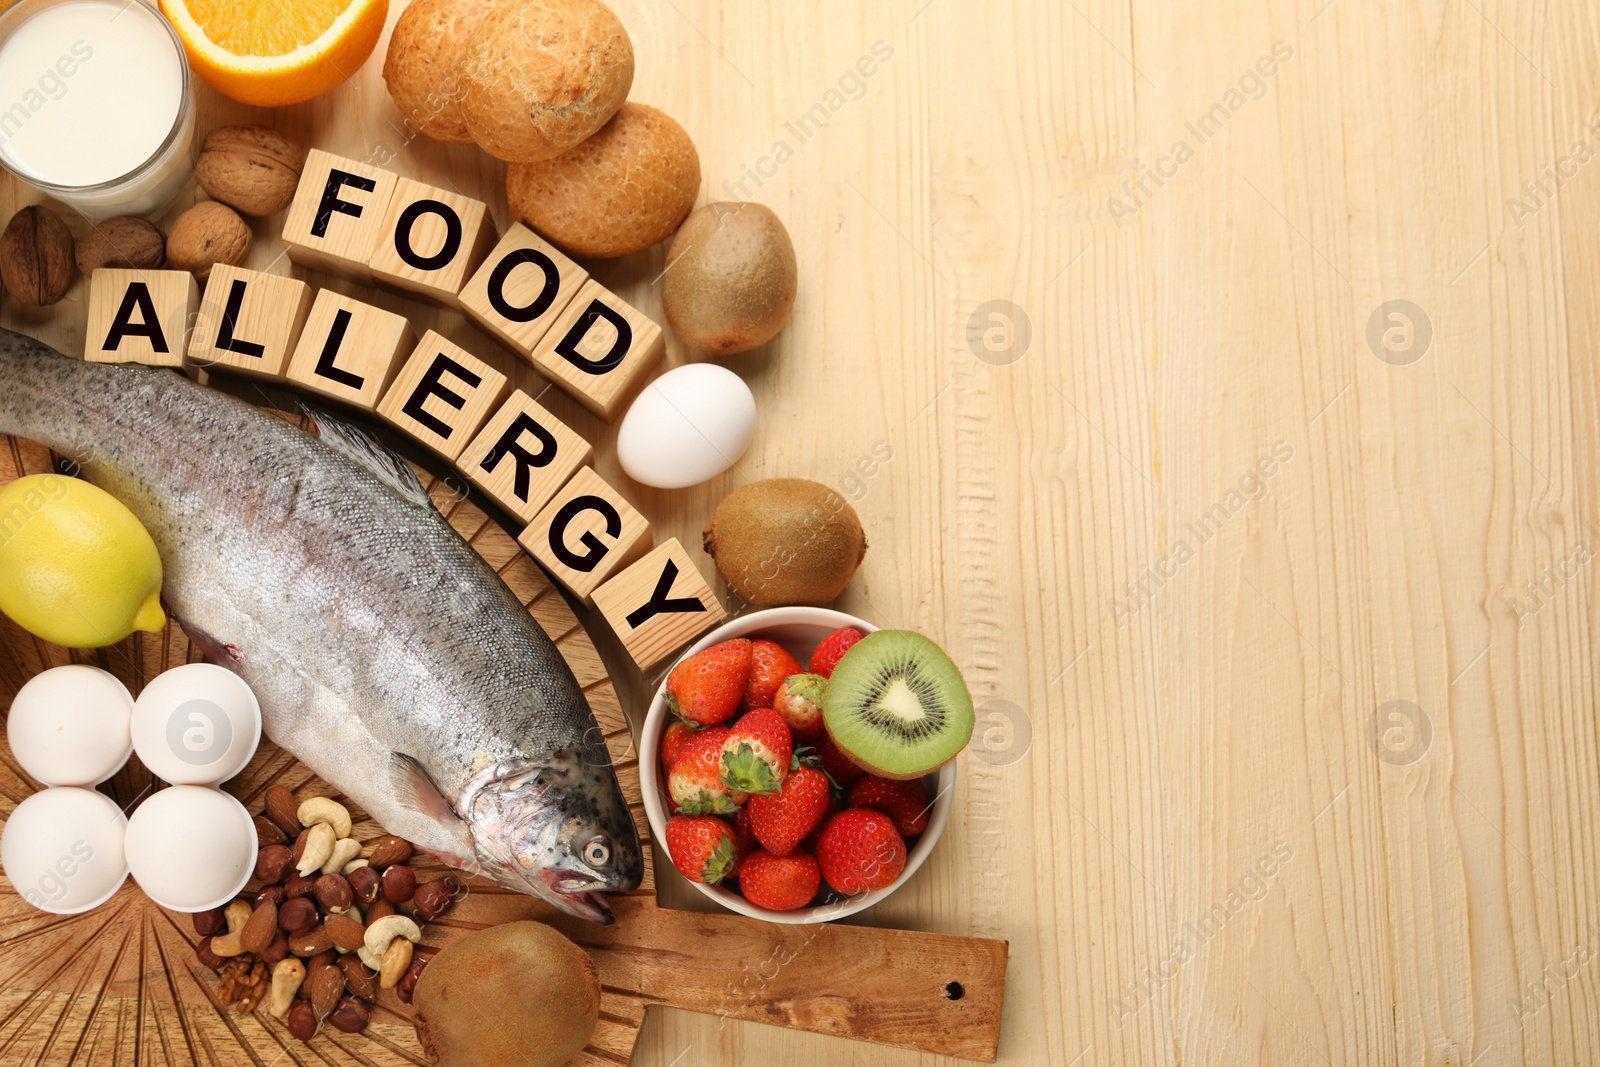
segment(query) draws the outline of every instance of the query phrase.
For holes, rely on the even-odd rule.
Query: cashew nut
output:
[[[392,940],[380,959],[380,987],[384,989],[394,988],[410,965],[413,955],[413,943],[401,936]]]
[[[369,865],[369,860],[365,858],[356,858],[344,864],[340,871],[340,873],[347,877],[355,870]]]
[[[334,828],[326,823],[319,822],[310,827],[303,852],[296,869],[302,876],[308,876],[322,867],[332,853],[336,838]]]
[[[242,932],[252,913],[253,909],[247,901],[235,900],[226,905],[225,914],[228,930],[227,934],[212,936],[211,949],[218,957],[230,957],[239,955],[244,951],[241,940]]]
[[[361,961],[369,970],[376,971],[381,971],[381,954],[370,952],[364,945],[356,950],[356,954]]]
[[[269,1013],[281,1020],[286,1019],[296,993],[305,978],[306,970],[302,961],[298,957],[290,956],[276,963],[272,972],[269,1000]]]
[[[297,817],[302,826],[311,827],[318,823],[326,823],[333,827],[337,838],[346,838],[351,835],[352,821],[348,809],[343,805],[327,797],[313,797],[301,803],[297,810]]]
[[[339,872],[344,865],[359,855],[362,847],[360,842],[348,837],[337,839],[328,858],[321,868],[321,873],[328,874]]]
[[[368,926],[364,939],[364,948],[372,957],[380,959],[395,938],[399,937],[413,943],[420,942],[421,930],[412,919],[403,915],[395,914],[379,918]],[[374,966],[373,970],[380,970],[380,966]],[[367,962],[364,956],[362,962]]]

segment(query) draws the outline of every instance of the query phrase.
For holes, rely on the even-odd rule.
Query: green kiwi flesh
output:
[[[830,677],[824,699],[824,724],[836,745],[857,764],[879,776],[894,779],[915,779],[949,761],[967,745],[976,721],[972,701],[958,668],[935,643],[912,631],[880,630],[862,639],[839,660]]]

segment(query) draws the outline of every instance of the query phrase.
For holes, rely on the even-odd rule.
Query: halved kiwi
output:
[[[975,724],[973,703],[958,668],[935,643],[912,631],[879,630],[858,641],[836,664],[824,697],[824,723],[831,738],[855,762],[878,776],[894,779],[915,779],[949,761],[968,743]]]

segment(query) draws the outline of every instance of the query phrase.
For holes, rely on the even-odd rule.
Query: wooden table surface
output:
[[[633,97],[674,114],[699,145],[706,199],[757,199],[787,221],[802,270],[793,322],[768,350],[729,361],[755,389],[762,416],[754,444],[730,474],[685,492],[618,483],[664,535],[681,537],[710,577],[697,535],[722,494],[752,478],[800,475],[838,486],[853,499],[873,546],[841,608],[933,635],[964,668],[984,719],[960,770],[955,817],[929,866],[864,922],[1009,938],[1012,952],[1001,1062],[1021,1064],[1503,1065],[1600,1063],[1600,799],[1595,674],[1600,223],[1599,6],[1309,0],[1179,10],[1158,2],[907,0],[870,4],[617,0],[639,57]],[[201,94],[200,129],[249,117],[488,200],[503,227],[502,168],[475,150],[405,139],[374,60],[332,96],[271,115]],[[662,1011],[648,1021],[634,1064],[912,1064],[932,1058]],[[536,374],[452,314],[388,295],[377,298],[537,387]],[[660,249],[591,268],[601,281],[659,320]],[[85,284],[51,315],[25,319],[7,299],[0,320],[73,350],[82,342]],[[609,428],[552,390],[550,406],[596,444],[601,474],[620,480]],[[591,626],[636,717],[648,691],[597,618]],[[251,264],[287,273],[272,219],[260,225]],[[703,906],[668,869],[664,902]],[[7,183],[0,212],[33,197]]]

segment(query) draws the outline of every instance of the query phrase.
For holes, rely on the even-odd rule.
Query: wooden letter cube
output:
[[[449,307],[459,307],[458,293],[495,238],[486,203],[405,178],[398,181],[369,262],[371,273],[378,281],[418,294]]]
[[[589,277],[583,269],[524,225],[516,224],[510,228],[459,293],[460,308],[480,326],[526,359],[530,358],[549,328],[566,308]]]
[[[304,281],[222,264],[212,267],[201,301],[198,318],[188,349],[188,361],[209,368],[219,368],[272,379],[283,377],[312,305],[312,291]]]
[[[110,363],[133,362],[155,366],[182,367],[187,341],[187,331],[199,304],[199,290],[193,275],[185,271],[99,268],[92,273],[85,347],[85,361]]]
[[[641,670],[648,673],[688,642],[722,621],[726,612],[688,555],[676,538],[666,541],[599,587],[593,594],[593,600]]]
[[[518,538],[520,544],[564,586],[586,605],[592,604],[594,591],[612,574],[636,559],[652,545],[650,523],[590,467],[584,467],[539,513]]]
[[[461,454],[455,465],[470,481],[523,523],[529,522],[574,472],[592,459],[593,451],[590,444],[534,401],[527,393],[516,389]]]
[[[378,415],[453,463],[505,393],[507,377],[437,333],[429,330],[422,338],[379,404]]]
[[[282,237],[291,260],[308,268],[322,270],[369,282],[372,277],[368,265],[398,180],[394,173],[315,149],[308,154],[294,198],[287,212]]]
[[[407,319],[324,288],[318,294],[288,367],[288,380],[313,393],[372,412],[396,374],[403,359],[415,346],[414,334]]]
[[[590,278],[533,351],[533,359],[537,367],[592,412],[612,422],[633,385],[642,381],[642,374],[661,358],[665,348],[661,327]]]

